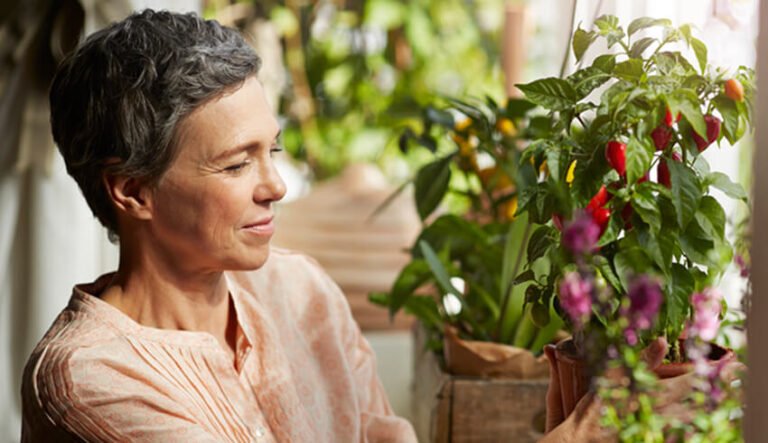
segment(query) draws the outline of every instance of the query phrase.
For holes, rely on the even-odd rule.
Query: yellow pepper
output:
[[[462,132],[468,129],[472,124],[472,120],[469,118],[465,118],[463,119],[455,122],[454,125],[454,130],[457,132]]]
[[[572,161],[568,169],[566,176],[566,183],[570,185],[573,183],[574,179],[574,173],[577,162],[577,160],[573,160],[575,161]]]
[[[502,117],[497,120],[495,127],[498,132],[505,136],[510,137],[517,135],[517,130],[513,122],[509,118]]]

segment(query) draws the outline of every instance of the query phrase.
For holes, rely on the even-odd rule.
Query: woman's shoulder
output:
[[[95,317],[76,310],[71,310],[71,306],[61,312],[48,331],[34,349],[27,362],[24,370],[21,389],[25,420],[30,416],[44,415],[54,419],[78,407],[78,402],[82,397],[81,388],[88,385],[82,381],[99,379],[109,387],[109,380],[105,380],[104,375],[109,374],[107,361],[122,353],[121,349],[127,345],[119,333]]]

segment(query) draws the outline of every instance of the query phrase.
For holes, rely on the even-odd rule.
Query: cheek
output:
[[[232,200],[221,186],[185,186],[172,189],[162,194],[158,201],[158,212],[160,225],[169,230],[166,234],[173,236],[180,235],[184,237],[191,238],[196,242],[206,242],[212,239],[220,241],[227,231],[231,231],[233,220],[236,215]]]

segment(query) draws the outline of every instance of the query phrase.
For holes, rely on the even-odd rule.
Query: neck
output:
[[[231,303],[225,278],[222,270],[214,271],[194,268],[178,257],[168,257],[151,247],[141,248],[151,242],[125,240],[121,245],[119,267],[112,281],[100,297],[122,311],[141,325],[163,329],[208,332],[218,339],[226,351],[234,349],[235,314]]]

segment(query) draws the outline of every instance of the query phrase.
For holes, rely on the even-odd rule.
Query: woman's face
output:
[[[285,186],[274,166],[272,154],[277,148],[279,125],[266,101],[264,92],[259,81],[252,77],[238,89],[203,105],[191,113],[179,126],[178,155],[152,192],[153,210],[150,227],[161,251],[178,264],[196,271],[243,270],[255,269],[263,265],[269,254],[269,241],[274,229],[272,203],[281,199],[285,193]]]

